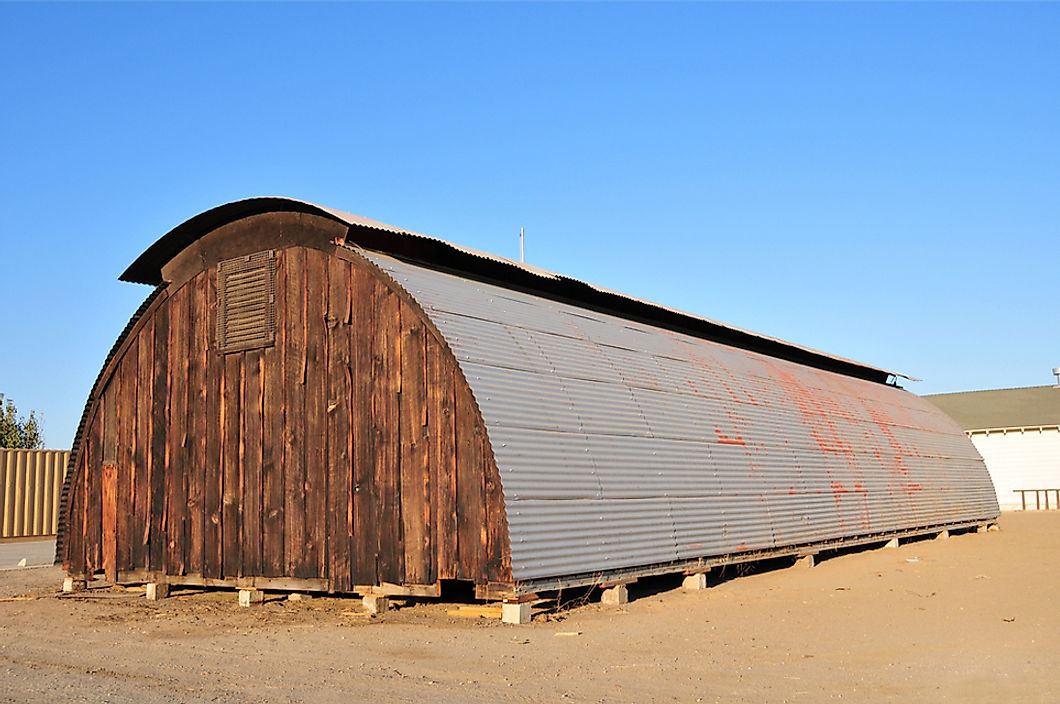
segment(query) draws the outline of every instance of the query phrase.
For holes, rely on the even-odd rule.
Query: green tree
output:
[[[28,417],[20,416],[14,403],[8,398],[0,411],[0,448],[11,448],[38,449],[44,446],[42,423],[34,411],[30,412]],[[0,395],[0,401],[4,397]]]

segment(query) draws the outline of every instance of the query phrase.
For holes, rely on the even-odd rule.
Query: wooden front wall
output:
[[[295,245],[277,250],[277,332],[274,346],[222,355],[215,349],[216,263],[170,286],[143,315],[112,364],[88,416],[71,485],[64,561],[71,574],[103,572],[111,579],[154,573],[212,578],[277,577],[322,580],[330,591],[356,591],[355,586],[388,583],[419,585],[446,579],[470,580],[480,585],[511,582],[506,520],[497,472],[475,402],[453,358],[411,299],[359,256],[331,245],[322,249]]]

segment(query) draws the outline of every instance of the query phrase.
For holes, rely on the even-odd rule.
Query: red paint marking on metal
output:
[[[739,436],[732,437],[722,433],[719,428],[715,428],[715,431],[718,437],[718,443],[721,444],[745,446],[747,445],[743,437]]]

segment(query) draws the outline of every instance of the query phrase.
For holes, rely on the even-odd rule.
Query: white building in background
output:
[[[930,395],[924,397],[952,417],[967,433],[983,458],[994,483],[1000,507],[1004,510],[1058,509],[1060,502],[1060,369],[1056,369],[1057,385]]]

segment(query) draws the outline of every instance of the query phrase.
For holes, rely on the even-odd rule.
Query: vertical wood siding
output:
[[[92,408],[77,457],[64,550],[67,569],[73,573],[197,575],[216,579],[261,576],[326,580],[330,591],[354,591],[359,584],[432,584],[442,579],[464,579],[481,585],[509,582],[504,509],[496,469],[473,397],[448,350],[410,300],[359,257],[295,246],[277,251],[277,335],[273,346],[224,354],[216,350],[217,287],[215,266],[197,274],[150,307],[111,366]]]

